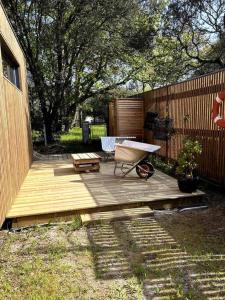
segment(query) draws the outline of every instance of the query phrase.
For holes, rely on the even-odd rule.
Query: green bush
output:
[[[160,170],[169,175],[174,175],[175,163],[173,162],[169,162],[171,161],[167,162],[163,161],[163,159],[159,157],[155,156],[151,156],[149,160],[153,165],[155,167]]]
[[[32,131],[32,139],[35,143],[35,141],[40,141],[43,137],[43,135],[41,131],[33,130]]]
[[[188,137],[184,139],[183,143],[183,147],[180,153],[179,153],[177,161],[178,165],[176,169],[176,175],[181,176],[185,175],[193,177],[193,171],[197,169],[198,164],[197,160],[199,156],[202,152],[202,146],[199,142],[198,140]]]

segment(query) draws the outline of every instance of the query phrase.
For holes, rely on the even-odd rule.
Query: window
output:
[[[19,65],[16,61],[14,57],[8,49],[2,45],[1,51],[2,55],[3,71],[3,75],[18,88],[20,88],[20,82],[19,69]]]

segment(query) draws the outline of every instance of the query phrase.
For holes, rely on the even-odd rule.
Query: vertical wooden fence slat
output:
[[[216,181],[221,184],[225,184],[225,130],[217,127],[211,120],[211,113],[212,105],[217,93],[221,90],[225,90],[225,70],[221,70],[216,72],[169,86],[156,89],[142,94],[144,101],[144,105],[145,113],[150,112],[157,112],[160,117],[164,117],[169,110],[169,117],[174,120],[174,128],[176,133],[169,142],[169,149],[167,154],[165,150],[165,142],[153,138],[153,133],[145,129],[145,141],[157,144],[163,146],[159,153],[161,156],[176,159],[181,148],[184,136],[188,136],[195,137],[200,140],[203,146],[203,152],[200,161],[199,171],[201,175]],[[225,110],[224,103],[221,108],[221,114],[224,118]],[[187,121],[183,120],[186,114],[190,117]],[[165,92],[167,89],[167,95]]]

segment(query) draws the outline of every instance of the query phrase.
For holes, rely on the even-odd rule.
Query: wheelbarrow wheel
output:
[[[144,178],[147,179],[151,177],[154,173],[154,168],[152,164],[148,162],[140,162],[136,167],[136,172],[140,178]]]

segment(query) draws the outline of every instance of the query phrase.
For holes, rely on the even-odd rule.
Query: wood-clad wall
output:
[[[199,170],[202,176],[207,177],[220,183],[225,185],[225,130],[217,127],[211,119],[211,113],[213,101],[220,90],[225,90],[225,69],[217,72],[190,80],[151,91],[143,94],[144,100],[145,111],[158,112],[160,117],[164,117],[168,116],[173,119],[176,133],[168,142],[154,139],[152,131],[145,130],[145,138],[148,142],[157,144],[162,146],[159,154],[165,157],[176,159],[179,152],[182,146],[182,140],[186,135],[198,138],[203,146],[203,152],[200,161],[200,166]],[[224,116],[225,111],[223,106],[220,113]]]
[[[30,125],[28,101],[28,95],[26,77],[26,62],[22,51],[7,18],[0,1],[0,45],[7,45],[19,65],[21,88],[19,89],[12,83],[8,79],[3,76],[2,59],[1,49],[0,52],[0,228],[4,220],[6,213],[10,207],[29,169],[32,158],[32,147]]]
[[[116,99],[110,102],[109,107],[109,134],[112,136],[130,136],[135,137],[139,140],[143,140],[144,134],[144,112],[143,99],[135,98],[119,98],[121,99]]]

